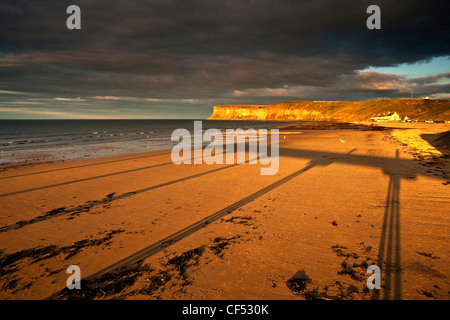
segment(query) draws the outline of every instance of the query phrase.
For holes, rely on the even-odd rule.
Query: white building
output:
[[[401,117],[395,112],[393,114],[389,114],[389,112],[387,115],[374,117],[370,118],[370,120],[377,122],[397,121],[401,121]]]

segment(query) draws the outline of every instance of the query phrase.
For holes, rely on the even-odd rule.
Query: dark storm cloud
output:
[[[99,100],[91,97],[135,97],[151,103],[161,99],[203,99],[209,104],[235,101],[269,103],[280,97],[295,98],[366,99],[386,93],[399,96],[413,87],[426,86],[438,91],[446,87],[435,83],[449,76],[416,79],[414,83],[397,76],[355,72],[370,66],[388,66],[406,62],[413,62],[450,54],[448,12],[443,10],[445,2],[402,0],[398,1],[316,0],[269,1],[265,0],[195,1],[154,0],[150,1],[63,1],[59,0],[33,1],[22,0],[0,3],[0,90],[28,93],[35,98],[71,98],[82,97],[94,102]],[[382,30],[368,30],[366,26],[366,8],[371,4],[380,5],[382,14]],[[71,4],[77,4],[82,10],[82,30],[68,30],[65,26],[67,17],[66,8]],[[261,97],[258,102],[251,97]]]

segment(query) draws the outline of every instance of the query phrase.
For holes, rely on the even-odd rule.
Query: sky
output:
[[[425,95],[438,99],[450,99],[450,23],[444,1],[388,0],[142,0],[95,1],[77,0],[0,1],[0,119],[204,119],[211,115],[214,105],[233,104],[267,104],[298,100],[329,100],[350,101],[389,98],[419,97]],[[68,30],[66,8],[73,3],[81,8],[81,30]],[[377,4],[381,10],[381,29],[369,30],[366,26],[367,6]]]

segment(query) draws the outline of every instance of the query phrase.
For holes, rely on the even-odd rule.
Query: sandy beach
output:
[[[447,151],[431,144],[438,134],[450,130],[449,124],[392,124],[393,130],[301,130],[294,134],[280,133],[280,166],[276,175],[260,175],[260,164],[225,165],[173,165],[169,150],[92,159],[49,163],[6,168],[0,172],[0,289],[0,299],[355,299],[450,299],[449,231],[450,221],[450,162]],[[72,264],[81,268],[82,290],[66,290],[67,268]],[[382,289],[368,290],[366,268],[374,263],[382,270]]]

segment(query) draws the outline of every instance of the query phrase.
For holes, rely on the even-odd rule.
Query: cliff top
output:
[[[420,99],[406,99],[398,98],[396,99],[385,99],[361,101],[290,101],[278,104],[264,105],[220,105],[214,106],[214,112],[209,119],[215,119],[234,120],[238,119],[245,120],[284,120],[288,121],[295,120],[338,121],[345,121],[366,120],[373,116],[397,112],[402,118],[407,117],[414,120],[450,120],[450,100]]]

